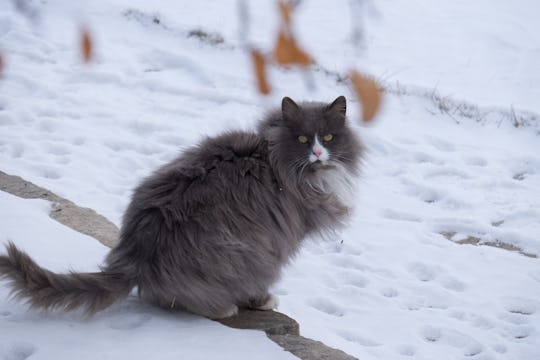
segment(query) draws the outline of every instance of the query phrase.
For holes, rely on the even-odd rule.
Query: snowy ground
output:
[[[351,91],[331,75],[354,66],[384,80],[389,90],[377,123],[357,129],[368,148],[356,213],[350,228],[334,241],[310,241],[274,289],[281,297],[281,310],[300,321],[302,333],[363,359],[453,359],[470,356],[481,359],[533,359],[540,354],[540,260],[526,255],[540,255],[540,102],[540,48],[538,15],[540,7],[535,1],[438,1],[384,1],[366,5],[364,51],[352,47],[349,2],[303,1],[295,24],[302,44],[317,58],[323,69],[312,74],[316,89],[306,88],[305,76],[293,71],[271,71],[274,95],[262,100],[254,91],[251,67],[238,35],[237,3],[233,1],[195,2],[96,0],[77,8],[66,0],[37,3],[38,22],[19,15],[8,2],[0,5],[0,49],[6,64],[0,84],[0,168],[41,185],[83,206],[92,207],[118,224],[132,189],[142,177],[202,137],[233,128],[251,128],[263,111],[286,95],[299,99],[332,100],[341,93],[347,96],[353,122],[359,113]],[[244,358],[288,357],[260,334],[236,331],[186,314],[170,315],[130,299],[88,322],[73,316],[27,314],[24,307],[6,300],[8,289],[0,286],[0,357],[11,359],[84,357],[90,351],[105,351],[104,358],[116,358],[130,347],[130,358],[146,358],[160,349],[159,358],[183,354],[203,358],[240,355]],[[47,219],[45,202],[20,200],[1,193],[0,241],[14,240],[51,269],[93,269],[100,263],[106,249],[83,236],[67,230]],[[248,2],[252,20],[247,39],[263,48],[270,48],[277,21],[273,1]],[[81,64],[77,43],[78,24],[85,23],[95,39],[97,59],[90,67]],[[214,46],[187,35],[196,28],[221,34],[225,42]],[[514,245],[514,252],[487,246],[461,245],[459,241]]]

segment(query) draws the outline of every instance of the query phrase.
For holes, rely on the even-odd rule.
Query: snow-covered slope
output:
[[[303,1],[296,14],[295,29],[302,44],[315,56],[321,67],[310,75],[275,69],[270,72],[274,94],[263,100],[255,91],[252,69],[239,34],[238,1],[193,2],[98,0],[79,5],[67,0],[53,0],[34,4],[39,17],[32,21],[16,12],[10,2],[0,5],[0,50],[6,63],[0,83],[0,169],[34,182],[84,206],[93,208],[118,224],[133,187],[144,176],[202,137],[233,128],[251,128],[269,106],[277,106],[282,96],[329,101],[341,94],[347,95],[351,120],[356,123],[358,109],[352,92],[334,76],[354,66],[382,80],[389,89],[382,111],[373,127],[356,126],[367,148],[356,213],[350,228],[334,241],[310,241],[274,289],[281,297],[281,310],[299,320],[303,333],[363,359],[454,359],[466,356],[489,359],[532,359],[540,353],[540,260],[522,254],[540,255],[540,141],[539,130],[540,60],[538,5],[533,0],[457,2],[401,1],[364,2],[363,17],[351,12],[348,1]],[[204,349],[205,358],[221,356],[225,349],[236,356],[245,342],[259,348],[262,336],[233,331],[191,316],[165,314],[130,299],[87,323],[73,317],[26,314],[24,306],[5,300],[8,290],[0,287],[1,326],[0,351],[38,358],[73,358],[71,351],[87,351],[52,341],[55,330],[69,344],[81,339],[102,336],[95,347],[119,352],[144,338],[149,349],[163,348],[164,354],[178,354],[177,348]],[[43,203],[18,200],[1,195],[0,242],[12,239],[53,270],[96,268],[105,250],[73,231],[59,235],[24,224],[36,222],[49,227]],[[246,1],[252,22],[243,30],[249,42],[270,50],[278,21],[274,1]],[[95,61],[88,66],[81,63],[77,41],[80,23],[91,31],[96,53]],[[364,22],[364,49],[359,51],[351,42],[351,20]],[[216,45],[189,35],[195,29],[224,38]],[[506,244],[512,251],[457,242]],[[263,351],[253,355],[248,345],[242,357],[263,358]],[[89,256],[78,256],[80,249],[92,249]],[[117,322],[129,330],[109,329]],[[146,349],[134,347],[134,353],[145,354]],[[278,356],[269,344],[269,356]],[[224,348],[209,347],[218,341]]]

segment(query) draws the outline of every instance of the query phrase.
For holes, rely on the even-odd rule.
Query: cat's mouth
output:
[[[317,161],[311,162],[309,168],[312,171],[324,170],[327,169],[331,169],[335,167],[328,161],[323,161],[319,159],[315,160]]]

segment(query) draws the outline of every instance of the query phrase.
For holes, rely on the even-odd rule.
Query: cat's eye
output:
[[[333,136],[332,134],[328,134],[323,136],[323,141],[328,142],[332,141],[334,137]]]
[[[306,136],[300,135],[297,139],[300,143],[305,144],[308,142],[308,138]]]

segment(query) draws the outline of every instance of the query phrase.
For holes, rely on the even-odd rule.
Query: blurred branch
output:
[[[29,19],[33,21],[37,20],[39,16],[39,11],[36,6],[35,6],[31,0],[12,0],[12,2],[16,10],[23,15]]]
[[[365,35],[363,17],[364,19],[365,5],[364,7],[365,0],[349,0],[350,7],[351,21],[351,41],[358,54],[361,51],[365,50]]]
[[[246,0],[238,0],[237,3],[239,24],[238,29],[239,39],[242,46],[246,49],[251,48],[248,43],[248,35],[250,31],[250,25],[251,25],[249,12],[249,8]]]

